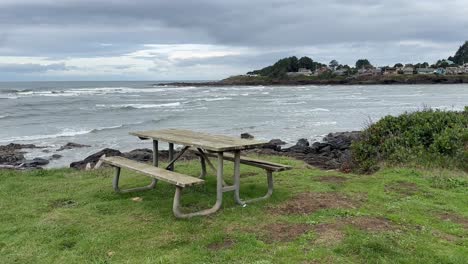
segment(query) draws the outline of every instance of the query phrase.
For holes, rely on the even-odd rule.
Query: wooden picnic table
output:
[[[175,129],[166,129],[162,130],[156,130],[132,132],[129,133],[142,139],[153,139],[153,165],[158,167],[159,159],[159,152],[158,145],[160,141],[169,143],[169,164],[166,168],[172,171],[174,170],[174,163],[190,148],[195,148],[199,153],[204,161],[207,161],[211,168],[216,171],[217,177],[217,199],[215,204],[212,208],[190,214],[188,217],[199,215],[205,215],[213,213],[220,209],[222,202],[224,192],[233,191],[235,200],[239,204],[246,205],[240,198],[240,154],[242,150],[251,149],[267,144],[265,141],[250,140],[221,135],[215,135],[187,130]],[[234,152],[234,184],[230,186],[224,183],[223,152]],[[210,151],[216,153],[217,157],[217,166],[215,169],[210,161],[205,151]],[[179,144],[184,146],[175,158],[174,156],[174,144]],[[175,198],[177,201],[173,206],[179,208],[181,192],[176,192]],[[176,216],[183,214],[179,212],[175,212]],[[204,162],[202,162],[202,167],[205,167]]]
[[[173,212],[177,218],[187,218],[200,215],[207,215],[215,212],[221,208],[224,192],[234,192],[234,198],[237,204],[245,206],[247,202],[251,202],[266,199],[271,196],[273,189],[273,180],[272,173],[289,169],[292,167],[265,161],[245,157],[241,159],[241,151],[258,147],[265,145],[268,142],[246,139],[241,139],[233,137],[178,129],[165,129],[163,130],[157,130],[130,132],[130,134],[138,137],[143,140],[152,140],[153,144],[153,166],[137,162],[120,157],[115,157],[101,158],[105,162],[116,167],[116,175],[114,179],[114,190],[118,192],[127,192],[152,189],[155,187],[158,180],[163,180],[176,186],[176,190],[173,205]],[[216,190],[216,203],[212,208],[192,213],[182,213],[180,210],[180,202],[182,191],[184,187],[203,183],[206,176],[206,163],[216,174],[217,185]],[[245,201],[240,198],[240,163],[261,168],[267,170],[268,193],[262,197]],[[188,150],[195,151],[200,158],[201,166],[201,173],[200,178],[196,178],[174,172],[174,163]],[[152,182],[147,186],[124,190],[119,189],[119,179],[121,167],[137,171],[146,175],[152,177]],[[169,143],[169,164],[164,168],[159,168],[159,143],[160,141]],[[234,181],[233,185],[227,185],[224,181],[224,160],[230,161],[234,162]],[[174,157],[174,144],[183,145],[182,149]],[[218,158],[216,167],[210,162],[210,157]]]

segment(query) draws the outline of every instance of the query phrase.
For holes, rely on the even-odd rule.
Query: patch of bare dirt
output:
[[[325,209],[340,208],[351,209],[359,207],[362,202],[363,198],[350,197],[340,193],[334,192],[326,192],[322,193],[303,193],[298,195],[274,208],[270,209],[274,213],[290,215],[293,214],[301,214],[305,215],[313,213],[319,210]]]
[[[219,251],[225,249],[232,248],[230,247],[234,246],[235,242],[234,240],[230,238],[227,238],[222,241],[218,242],[216,242],[212,243],[207,246],[208,249],[215,251]]]
[[[419,193],[419,188],[416,184],[408,182],[403,181],[399,181],[386,185],[385,187],[385,191],[389,193],[396,193],[402,196],[410,196],[415,195],[418,191]]]
[[[354,217],[346,220],[345,222],[354,226],[362,230],[370,232],[378,232],[394,230],[396,228],[395,227],[392,223],[392,222],[384,218],[376,217]]]
[[[348,179],[344,177],[340,176],[319,176],[321,177],[317,177],[316,180],[317,181],[324,183],[328,183],[341,184],[347,181]]]
[[[454,213],[449,212],[446,212],[438,214],[438,216],[441,220],[448,221],[458,224],[459,224],[463,226],[463,228],[468,230],[468,218],[458,215]]]
[[[275,223],[262,226],[260,233],[259,234],[261,240],[267,243],[282,242],[289,242],[294,240],[300,236],[306,233],[312,229],[312,226],[307,224],[280,223]]]
[[[434,236],[447,241],[450,242],[457,242],[459,239],[459,237],[449,234],[438,231],[433,231],[432,233]]]
[[[79,204],[75,201],[70,199],[60,199],[52,201],[49,203],[50,207],[55,208],[71,208],[76,206]]]
[[[316,232],[317,236],[318,237],[314,240],[314,244],[327,246],[331,246],[339,244],[345,237],[345,233],[342,230],[343,225],[340,223],[323,223],[325,224],[320,224],[314,227],[314,231]]]
[[[354,217],[350,218],[339,219],[336,223],[325,223],[317,225],[313,229],[316,233],[318,237],[314,240],[314,244],[318,245],[331,246],[339,244],[345,237],[344,228],[349,225],[351,225],[361,230],[369,232],[380,232],[392,230],[395,230],[395,226],[388,220],[383,218],[371,217]]]

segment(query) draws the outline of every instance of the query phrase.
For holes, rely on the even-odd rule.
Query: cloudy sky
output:
[[[400,62],[432,62],[452,55],[468,37],[468,0],[429,0],[419,1],[397,0],[300,0],[290,1],[268,0],[194,0],[190,1],[170,0],[0,0],[0,81],[25,80],[205,80],[218,79],[268,65],[285,56],[308,56],[323,63],[335,59],[344,64],[353,64],[358,58],[367,58],[375,65],[385,65]]]

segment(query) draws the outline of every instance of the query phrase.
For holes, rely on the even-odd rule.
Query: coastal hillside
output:
[[[393,65],[376,66],[372,64],[370,60],[363,58],[356,61],[354,65],[341,64],[335,59],[326,64],[305,56],[299,59],[295,56],[284,58],[271,65],[258,70],[249,71],[244,75],[234,76],[224,79],[218,83],[228,85],[274,85],[325,84],[424,84],[443,83],[447,84],[456,83],[468,83],[468,40],[456,51],[454,55],[446,59],[442,59],[432,64],[426,62],[404,63],[397,62]]]

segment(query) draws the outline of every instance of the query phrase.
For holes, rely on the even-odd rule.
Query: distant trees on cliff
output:
[[[247,73],[248,74],[257,74],[263,76],[273,77],[277,78],[279,77],[283,77],[289,72],[297,72],[300,68],[304,68],[312,70],[326,65],[316,62],[314,62],[311,58],[307,57],[302,57],[299,59],[295,56],[279,59],[275,64],[266,67],[259,70],[255,70]]]
[[[355,66],[357,69],[368,68],[372,67],[372,65],[369,61],[368,59],[360,59],[356,61]]]
[[[460,47],[453,57],[452,55],[447,59],[449,60],[455,63],[455,64],[462,65],[465,63],[468,63],[468,41],[464,41],[466,42],[461,46]]]

